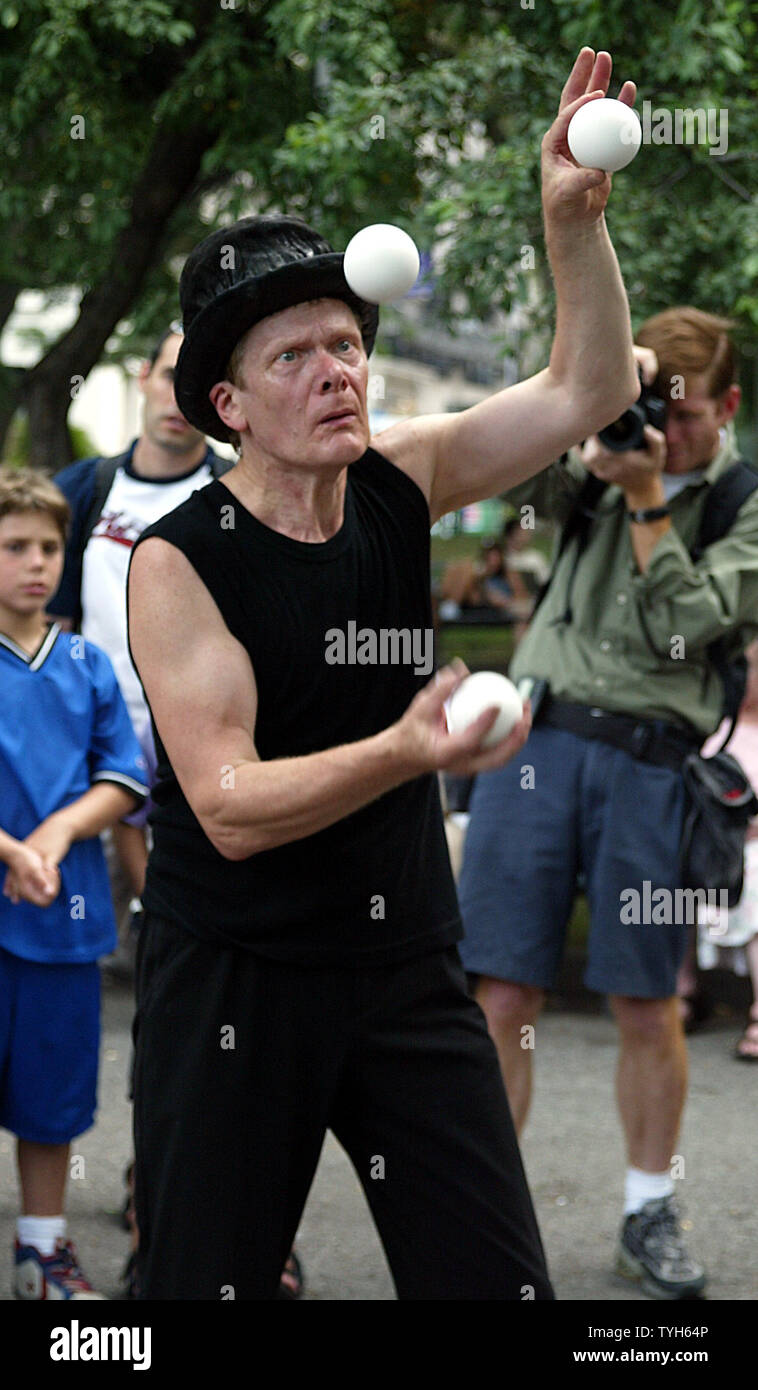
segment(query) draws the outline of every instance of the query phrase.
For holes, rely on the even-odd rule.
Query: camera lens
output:
[[[644,428],[647,418],[647,411],[639,403],[635,403],[616,420],[599,432],[598,438],[611,452],[622,452],[646,447],[644,437]]]

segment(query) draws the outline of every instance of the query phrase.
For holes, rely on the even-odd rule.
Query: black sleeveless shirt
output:
[[[311,544],[286,537],[258,521],[218,479],[144,531],[137,544],[154,535],[180,548],[212,595],[230,632],[249,652],[259,694],[254,743],[262,760],[305,755],[372,736],[396,721],[431,675],[433,633],[429,584],[429,512],[424,496],[413,481],[372,448],[348,469],[342,527],[327,542]],[[309,964],[380,964],[443,948],[462,937],[456,893],[449,863],[436,775],[419,776],[317,833],[233,863],[212,846],[184,796],[153,723],[159,765],[151,821],[154,839],[143,900],[145,907],[204,939],[241,946],[273,959]]]

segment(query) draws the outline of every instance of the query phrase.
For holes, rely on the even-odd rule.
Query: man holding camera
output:
[[[535,511],[565,523],[549,587],[512,664],[511,677],[531,693],[535,724],[522,759],[477,779],[459,892],[465,929],[463,965],[478,977],[477,996],[495,1041],[517,1130],[527,1118],[531,1086],[531,1056],[521,1029],[535,1023],[547,991],[555,982],[579,873],[584,875],[591,920],[585,984],[607,995],[621,1035],[616,1093],[629,1156],[617,1268],[656,1298],[692,1298],[705,1286],[706,1275],[684,1246],[669,1170],[685,1099],[687,1060],[675,984],[688,924],[650,912],[631,923],[623,907],[634,889],[643,905],[661,887],[676,901],[685,793],[681,762],[720,725],[725,686],[707,648],[718,637],[740,652],[758,629],[758,493],[748,485],[729,530],[693,559],[709,492],[738,458],[729,427],[741,400],[727,321],[688,307],[670,309],[645,322],[636,339],[644,394],[631,412],[573,454],[508,494],[528,526]]]

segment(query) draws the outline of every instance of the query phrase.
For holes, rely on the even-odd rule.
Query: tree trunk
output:
[[[57,380],[46,375],[38,375],[35,368],[33,373],[28,373],[23,385],[23,398],[29,424],[29,465],[53,474],[72,461],[72,446],[67,424],[67,416],[71,401],[70,391]]]
[[[154,261],[171,216],[193,187],[205,153],[218,137],[214,122],[208,121],[178,130],[161,129],[157,135],[133,195],[129,220],[115,242],[111,262],[102,280],[83,296],[76,321],[23,380],[21,395],[29,416],[30,436],[30,461],[37,466],[54,472],[68,460],[71,450],[65,425],[74,377],[86,378],[101,356],[107,340],[134,303],[146,273]]]
[[[17,408],[19,395],[20,377],[17,377],[11,368],[0,366],[0,457],[2,457],[7,432]],[[0,281],[0,333],[4,327],[13,310],[20,287],[16,282]]]

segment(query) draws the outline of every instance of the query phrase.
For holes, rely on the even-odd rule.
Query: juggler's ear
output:
[[[222,422],[231,430],[238,433],[245,429],[247,422],[236,402],[236,395],[234,386],[228,381],[223,381],[215,384],[209,393],[209,398]]]

